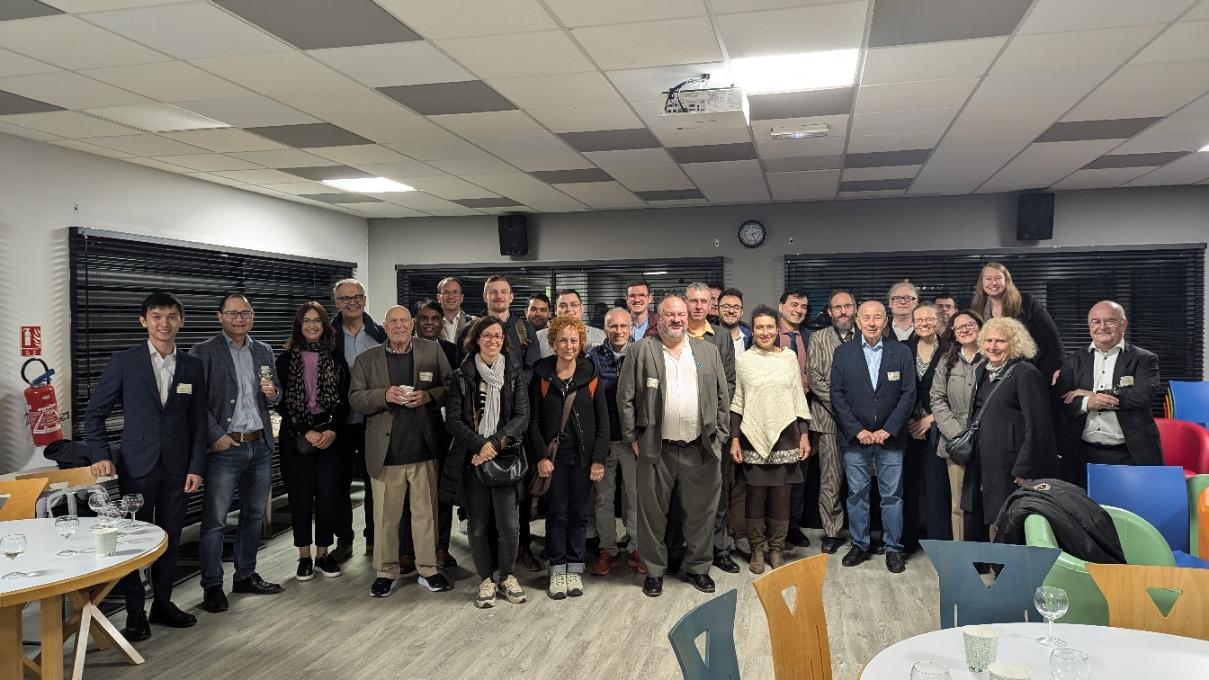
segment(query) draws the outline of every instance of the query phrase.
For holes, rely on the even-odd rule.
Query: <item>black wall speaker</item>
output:
[[[525,215],[517,215],[502,215],[498,217],[499,242],[501,255],[516,256],[523,256],[528,254],[527,222]]]
[[[1017,195],[1017,239],[1021,241],[1032,241],[1053,239],[1053,227],[1055,194],[1051,192],[1039,192],[1037,193],[1022,193]]]

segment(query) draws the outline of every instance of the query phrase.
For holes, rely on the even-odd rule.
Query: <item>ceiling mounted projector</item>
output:
[[[709,82],[708,73],[686,81],[666,91],[667,98],[660,117],[674,118],[677,124],[689,124],[693,126],[730,127],[747,126],[749,119],[748,100],[739,87],[684,89],[688,84]]]

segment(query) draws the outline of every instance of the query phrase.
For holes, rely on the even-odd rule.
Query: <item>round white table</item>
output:
[[[98,522],[97,518],[81,517],[76,535],[66,540],[58,536],[51,518],[7,521],[0,522],[0,535],[25,534],[27,541],[26,551],[14,560],[0,556],[0,575],[19,570],[31,575],[23,578],[0,579],[0,678],[22,677],[22,666],[28,666],[45,680],[57,680],[63,677],[62,656],[64,639],[77,634],[72,678],[81,678],[88,639],[91,634],[101,649],[115,646],[135,665],[144,660],[99,609],[99,605],[123,576],[155,561],[167,548],[167,534],[158,526],[142,523],[130,530],[129,535],[119,537],[117,553],[111,557],[96,557],[91,529]],[[31,601],[39,601],[41,608],[41,655],[33,661],[26,660],[21,649],[21,611]],[[63,599],[65,595],[71,599],[75,610],[70,618],[63,620]],[[59,552],[68,548],[83,551],[71,556],[59,556]]]
[[[1150,632],[1111,627],[1055,623],[1054,634],[1067,642],[1068,646],[1087,652],[1091,661],[1093,680],[1203,680],[1209,677],[1209,641]],[[926,633],[895,643],[878,654],[866,666],[859,680],[908,680],[913,662],[932,661],[949,668],[952,680],[985,680],[988,675],[969,672],[965,663],[963,638],[960,627]],[[1048,668],[1050,649],[1036,642],[1036,638],[1046,633],[1046,624],[1042,623],[989,624],[999,632],[997,660],[1022,664],[1031,669],[1034,680],[1049,680]]]

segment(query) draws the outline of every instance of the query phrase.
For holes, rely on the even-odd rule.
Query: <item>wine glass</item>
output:
[[[1041,586],[1036,589],[1034,597],[1034,604],[1037,610],[1048,622],[1048,635],[1036,639],[1040,644],[1053,648],[1065,647],[1067,643],[1053,635],[1053,621],[1065,615],[1069,607],[1069,600],[1066,591],[1061,588],[1052,586]]]
[[[105,504],[101,511],[104,526],[109,527],[119,528],[118,535],[126,535],[126,532],[120,530],[119,525],[124,514],[120,501],[110,501]]]
[[[27,544],[26,536],[23,534],[11,534],[0,537],[0,553],[12,560],[14,560],[25,551]],[[33,575],[20,571],[15,571],[5,574],[2,578],[6,580],[29,577]]]
[[[126,526],[129,528],[133,528],[139,525],[135,518],[135,514],[143,505],[143,497],[141,493],[124,494],[120,501],[122,510],[130,515],[130,519]]]
[[[1088,654],[1076,649],[1067,647],[1054,649],[1051,653],[1049,663],[1050,676],[1055,680],[1087,680],[1090,676],[1091,666]]]
[[[55,528],[60,537],[67,540],[76,533],[79,525],[78,517],[74,515],[59,516],[55,520]],[[76,555],[79,551],[69,548],[56,553],[60,556],[68,557]]]
[[[947,668],[936,662],[924,661],[913,663],[910,675],[910,680],[950,680],[951,676]]]
[[[108,494],[103,491],[97,491],[89,495],[88,506],[98,517],[101,515],[101,511],[105,504],[108,503]]]

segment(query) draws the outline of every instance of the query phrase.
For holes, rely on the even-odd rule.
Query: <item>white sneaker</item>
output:
[[[487,578],[480,583],[479,592],[474,604],[478,608],[489,608],[493,607],[495,599],[496,585],[491,578]]]
[[[514,575],[510,575],[498,585],[498,593],[511,603],[516,604],[522,604],[527,602],[527,598],[517,579]]]
[[[566,574],[567,586],[566,585],[567,595],[573,597],[577,597],[583,595],[583,585],[581,573],[570,572]]]
[[[568,574],[562,572],[551,574],[548,590],[549,598],[557,600],[561,600],[566,598],[568,593]]]

